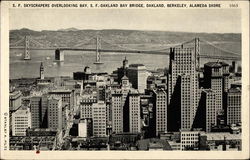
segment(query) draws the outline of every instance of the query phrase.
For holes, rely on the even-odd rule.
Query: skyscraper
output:
[[[124,76],[122,79],[122,81],[121,88],[112,90],[111,96],[112,95],[111,101],[112,119],[112,131],[117,133],[122,132],[125,130],[129,130],[126,128],[123,127],[128,125],[125,124],[123,124],[128,122],[128,120],[127,116],[124,123],[124,110],[128,110],[128,108],[125,108],[124,109],[125,105],[128,107],[128,94],[131,88],[128,77]],[[126,115],[129,113],[125,114]]]
[[[31,128],[47,128],[47,97],[45,96],[39,97],[41,96],[37,96],[35,97],[31,97],[30,102],[31,119]]]
[[[124,114],[128,114],[129,118],[129,132],[132,133],[140,133],[141,131],[141,125],[140,108],[140,96],[138,91],[136,90],[130,90],[129,95],[128,93],[129,99],[129,112]]]
[[[153,90],[153,109],[154,116],[153,116],[155,120],[154,119],[155,125],[155,136],[159,135],[159,133],[163,133],[167,131],[167,96],[166,92],[162,89],[155,89],[157,90]]]
[[[201,93],[201,95],[198,108],[197,107],[197,112],[194,120],[193,127],[194,128],[198,128],[203,130],[207,132],[210,132],[213,125],[217,125],[217,116],[216,93],[211,89],[203,89]]]
[[[112,94],[111,106],[112,114],[112,131],[117,133],[122,132],[123,132],[123,105],[125,100],[123,100],[123,97],[121,92],[115,92],[113,93]]]
[[[130,66],[129,64],[128,71],[128,76],[129,80],[132,85],[132,86],[134,89],[138,89],[140,93],[144,93],[145,88],[146,90],[147,84],[147,74],[146,67],[142,64],[131,64]]]
[[[219,62],[219,61],[217,62],[209,62],[204,65],[204,88],[211,89],[216,93],[217,108],[218,112],[223,109],[223,100],[222,102],[223,96],[223,92],[225,92],[228,90],[229,86],[228,82],[229,70],[229,65],[223,62]]]
[[[74,92],[72,90],[68,90],[64,89],[65,90],[53,90],[49,92],[49,96],[50,95],[54,97],[57,97],[62,99],[62,103],[67,104],[69,104],[69,109],[73,109],[71,108],[75,105],[74,102]]]
[[[226,94],[225,99],[225,104],[226,118],[226,123],[229,125],[234,124],[241,123],[241,90],[236,88],[230,88]]]
[[[56,98],[52,96],[48,100],[48,128],[55,129],[62,129],[62,100],[60,98]]]
[[[93,136],[100,137],[106,137],[107,134],[106,133],[106,105],[104,101],[98,101],[98,102],[93,104],[92,114],[93,122]]]
[[[195,51],[191,48],[170,48],[170,62],[168,78],[168,111],[169,114],[168,119],[168,131],[179,131],[179,129],[184,129],[191,130],[198,103],[199,94],[198,89],[198,75],[197,71],[198,65],[197,55],[197,51]]]

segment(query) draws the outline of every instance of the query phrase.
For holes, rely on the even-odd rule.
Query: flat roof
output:
[[[232,134],[228,132],[216,132],[212,133],[207,133],[201,134],[207,136],[207,140],[225,140],[223,139],[230,140],[241,140],[242,138],[242,137],[241,133],[237,134]]]

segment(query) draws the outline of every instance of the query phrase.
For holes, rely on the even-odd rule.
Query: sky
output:
[[[240,10],[234,9],[184,9],[180,10],[174,9],[84,9],[56,9],[10,9],[10,30],[16,29],[27,28],[38,31],[45,30],[53,30],[64,29],[73,27],[79,29],[115,29],[138,30],[154,30],[167,31],[190,32],[224,33],[241,33],[241,14]]]

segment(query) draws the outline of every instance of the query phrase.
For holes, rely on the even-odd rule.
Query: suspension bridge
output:
[[[241,58],[241,54],[228,51],[217,46],[210,42],[197,38],[192,39],[188,41],[178,44],[166,44],[165,48],[153,49],[149,49],[147,50],[143,49],[139,49],[128,47],[123,44],[116,44],[112,43],[107,40],[105,40],[98,36],[90,38],[87,42],[83,42],[76,45],[72,47],[62,46],[53,46],[42,44],[38,40],[34,40],[31,36],[25,36],[19,40],[10,44],[10,49],[23,49],[24,51],[23,60],[31,60],[31,50],[55,50],[55,61],[64,61],[64,51],[90,51],[96,53],[96,60],[95,64],[102,64],[101,59],[101,53],[105,52],[124,53],[132,53],[149,54],[168,55],[170,52],[170,48],[179,47],[183,47],[194,48],[197,53],[199,53],[199,58],[213,59],[222,60],[228,60],[239,61]]]

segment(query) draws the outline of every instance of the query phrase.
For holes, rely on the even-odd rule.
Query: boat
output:
[[[20,53],[15,55],[18,57],[22,56],[22,53]]]

